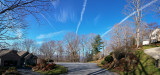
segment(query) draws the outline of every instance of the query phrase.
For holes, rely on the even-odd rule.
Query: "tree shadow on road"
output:
[[[88,74],[86,75],[95,75],[100,74],[105,75],[103,74],[108,75],[114,75],[110,73],[104,69],[102,69]]]

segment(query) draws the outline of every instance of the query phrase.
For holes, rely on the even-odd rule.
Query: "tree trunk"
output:
[[[139,48],[140,42],[139,31],[139,26],[138,24],[137,35],[137,48]]]

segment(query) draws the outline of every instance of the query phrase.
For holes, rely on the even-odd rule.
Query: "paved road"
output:
[[[19,71],[21,75],[43,75],[35,72],[34,72],[30,69],[18,69],[18,71]]]
[[[153,48],[144,50],[144,54],[145,53],[150,56],[157,60],[158,59],[160,58],[160,47],[155,47],[157,48]]]
[[[111,72],[107,71],[104,69],[99,68],[95,63],[58,63],[56,64],[61,65],[67,67],[68,67],[68,73],[66,74],[62,74],[65,75],[118,75],[118,74]]]

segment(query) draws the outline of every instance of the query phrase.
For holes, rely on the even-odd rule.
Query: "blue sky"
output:
[[[29,27],[28,32],[27,30],[26,38],[32,39],[37,41],[40,43],[44,40],[62,40],[65,33],[70,32],[76,32],[77,26],[81,17],[81,13],[83,8],[84,2],[84,0],[58,0],[55,2],[51,2],[53,6],[49,7],[54,9],[52,9],[52,11],[47,12],[43,12],[38,14],[41,20],[41,25],[39,25],[39,24],[33,16],[29,16],[25,19],[28,21]],[[127,16],[123,14],[124,6],[126,5],[126,1],[124,0],[87,0],[87,2],[83,16],[82,21],[79,28],[78,33],[79,35],[93,33],[99,34],[101,35],[111,28],[113,27],[113,25],[118,23]],[[147,23],[154,22],[158,22],[159,18],[156,17],[154,12],[149,14],[145,14],[145,19],[143,20],[149,22]]]

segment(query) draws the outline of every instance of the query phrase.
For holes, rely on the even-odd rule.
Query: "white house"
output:
[[[160,29],[158,28],[154,30],[150,35],[151,43],[160,42]],[[149,39],[145,39],[144,41],[143,39],[143,45],[149,45]]]
[[[144,41],[143,39],[143,45],[149,45],[149,39],[145,39]]]
[[[160,28],[159,30],[158,28],[154,30],[151,35],[151,43],[158,42],[160,41]]]

